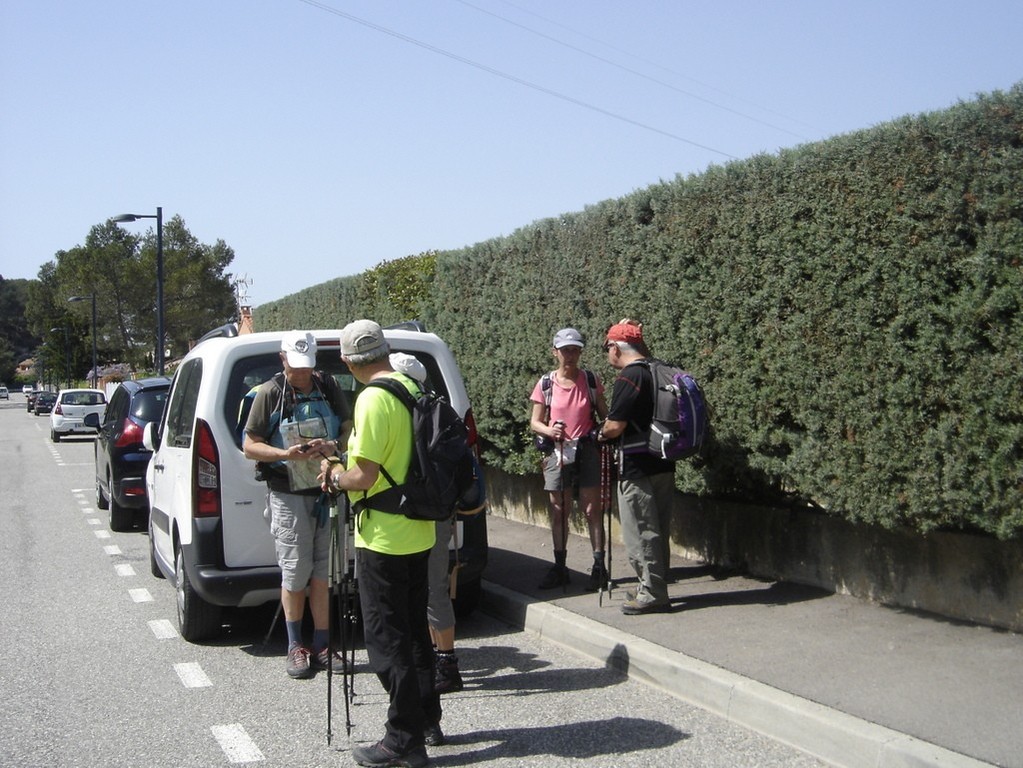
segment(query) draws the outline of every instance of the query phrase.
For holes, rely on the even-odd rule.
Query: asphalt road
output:
[[[203,645],[186,643],[176,632],[173,585],[150,575],[146,532],[110,533],[104,513],[95,508],[92,439],[74,438],[51,444],[47,418],[27,415],[21,395],[0,403],[0,581],[7,592],[0,627],[0,766],[163,767],[244,765],[330,767],[353,765],[350,749],[380,738],[387,702],[373,675],[356,674],[351,736],[346,733],[340,678],[334,677],[333,744],[327,746],[327,675],[295,682],[284,675],[284,633],[279,624],[266,647],[263,642],[274,612],[270,609],[227,612],[223,638]],[[481,614],[460,623],[458,647],[466,690],[444,698],[447,746],[430,750],[434,765],[545,766],[723,766],[816,766],[822,764],[792,749],[734,725],[564,649]],[[365,657],[358,654],[358,673],[365,673]]]

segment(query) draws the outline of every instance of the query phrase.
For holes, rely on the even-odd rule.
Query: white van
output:
[[[244,395],[282,370],[279,354],[282,332],[204,338],[185,358],[176,371],[161,422],[147,425],[143,442],[154,452],[147,470],[151,572],[175,580],[179,629],[185,640],[196,641],[219,633],[221,606],[248,607],[280,600],[280,574],[268,525],[263,516],[266,500],[266,484],[255,479],[255,463],[242,455],[239,410]],[[429,387],[444,395],[469,426],[471,441],[477,437],[465,386],[451,351],[441,339],[414,323],[384,330],[392,350],[414,355],[426,367]],[[487,560],[486,514],[459,519],[458,612],[472,610],[481,592],[480,577]],[[358,385],[339,357],[340,330],[313,331],[318,347],[317,368],[333,376],[353,400]]]

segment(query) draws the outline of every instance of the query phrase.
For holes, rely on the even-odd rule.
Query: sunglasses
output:
[[[615,342],[606,342],[602,347],[605,352],[609,351],[617,346]]]

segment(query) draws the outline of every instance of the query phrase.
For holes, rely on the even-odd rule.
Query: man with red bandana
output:
[[[621,452],[618,485],[618,499],[623,539],[629,560],[639,580],[637,592],[621,606],[623,614],[634,615],[668,611],[670,607],[667,588],[670,546],[670,533],[675,491],[674,463],[644,451],[635,453]],[[641,324],[633,320],[625,319],[609,328],[604,345],[609,364],[620,372],[614,383],[608,416],[600,431],[600,440],[621,439],[622,444],[637,442],[634,438],[647,437],[652,419],[654,398],[653,379],[648,365],[643,364],[651,355],[644,341]]]

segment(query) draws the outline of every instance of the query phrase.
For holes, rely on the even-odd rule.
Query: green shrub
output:
[[[562,325],[577,326],[591,341],[583,361],[612,381],[599,346],[605,328],[623,316],[639,317],[655,355],[682,363],[701,381],[714,410],[715,446],[705,466],[680,465],[677,482],[684,491],[763,502],[811,504],[848,519],[917,529],[962,528],[1013,538],[1023,528],[1023,85],[936,113],[904,118],[875,128],[681,177],[454,252],[431,253],[421,261],[422,280],[415,280],[416,258],[319,286],[257,310],[262,327],[292,327],[299,316],[328,327],[361,314],[388,322],[407,318],[410,309],[447,340],[463,368],[489,463],[519,473],[537,470],[527,431],[529,391],[550,364],[550,336]]]

